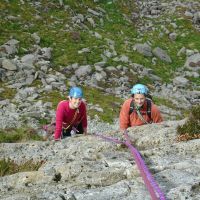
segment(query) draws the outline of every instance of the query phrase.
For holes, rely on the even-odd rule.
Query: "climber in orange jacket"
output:
[[[163,121],[163,119],[159,110],[157,106],[149,99],[147,97],[149,91],[147,87],[145,85],[141,84],[135,84],[131,90],[131,93],[132,97],[126,100],[123,105],[120,112],[120,129],[123,131],[130,127],[134,126],[138,126],[151,123],[158,123]]]

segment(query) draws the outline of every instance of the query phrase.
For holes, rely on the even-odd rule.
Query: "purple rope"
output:
[[[95,136],[97,136],[108,141],[113,142],[118,144],[122,144],[125,143],[115,138],[110,137],[101,135],[102,134],[95,134]]]
[[[125,130],[124,135],[126,139],[127,140],[123,142],[115,138],[104,136],[100,134],[94,134],[97,136],[108,141],[113,142],[119,144],[125,144],[130,150],[133,155],[140,172],[141,175],[150,194],[152,198],[152,200],[166,200],[164,195],[153,177],[145,164],[138,150],[131,145],[131,142],[127,133]]]
[[[163,194],[155,180],[149,171],[142,158],[141,157],[141,156],[137,149],[132,146],[129,139],[127,132],[124,133],[126,140],[125,143],[128,147],[133,155],[135,159],[141,174],[146,185],[150,193],[153,200],[155,199],[155,200],[159,199],[161,200],[165,200],[164,194]]]

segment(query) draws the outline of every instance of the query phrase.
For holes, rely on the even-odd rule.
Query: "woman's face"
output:
[[[82,100],[82,98],[78,98],[70,97],[69,100],[70,104],[70,108],[75,109],[77,109],[79,107]]]
[[[135,94],[134,97],[135,104],[140,107],[144,104],[146,98],[145,95],[141,94]]]

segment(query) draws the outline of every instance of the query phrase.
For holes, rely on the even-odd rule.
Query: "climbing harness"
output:
[[[150,120],[151,118],[151,121],[149,122],[146,121],[143,117],[140,111],[141,110],[137,110],[139,109],[135,106],[133,98],[130,104],[129,114],[130,116],[133,111],[134,113],[134,109],[136,111],[139,117],[145,124],[149,124],[150,123],[152,122],[151,113],[152,100],[148,98],[146,98],[147,104],[147,108],[146,112]]]
[[[153,177],[145,164],[138,150],[131,145],[131,142],[126,129],[124,133],[125,140],[123,141],[117,139],[112,137],[104,136],[100,134],[95,134],[96,136],[108,141],[113,142],[117,144],[124,144],[128,147],[132,154],[134,158],[141,175],[148,190],[151,196],[152,200],[166,200],[164,195]]]
[[[136,111],[138,115],[138,116],[143,123],[145,124],[149,124],[150,123],[146,121],[142,115],[139,109],[136,109]]]
[[[63,122],[63,126],[64,124],[63,129],[65,130],[69,129],[70,125],[71,127],[76,118],[79,111],[80,110],[76,109],[75,113],[71,121],[67,127],[64,126],[67,124]]]

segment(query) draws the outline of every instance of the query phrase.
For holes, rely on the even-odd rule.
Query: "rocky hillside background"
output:
[[[0,128],[19,127],[25,124],[34,128],[51,121],[58,102],[66,97],[70,86],[77,85],[84,87],[85,97],[88,103],[88,112],[91,118],[99,118],[104,121],[109,122],[118,117],[120,107],[124,99],[129,96],[130,88],[137,82],[147,84],[153,94],[155,103],[159,105],[165,119],[181,119],[186,117],[187,111],[193,105],[199,103],[200,91],[199,73],[200,65],[200,36],[199,32],[200,22],[199,1],[135,1],[131,0],[127,1],[27,1],[20,1],[2,1],[0,6],[1,10],[0,65],[0,104],[1,108],[0,121]]]
[[[59,101],[66,98],[70,86],[77,85],[83,87],[88,107],[89,123],[89,136],[83,137],[69,138],[57,143],[50,141],[15,143],[0,143],[0,160],[10,160],[20,165],[27,161],[40,164],[36,170],[0,177],[0,199],[14,200],[29,199],[86,200],[95,199],[99,200],[122,199],[150,199],[130,152],[122,146],[108,143],[95,137],[92,133],[101,133],[117,137],[121,137],[118,131],[118,117],[121,104],[129,96],[132,85],[138,82],[145,84],[149,87],[153,96],[153,100],[159,107],[165,119],[161,125],[147,125],[130,129],[129,134],[134,144],[139,150],[153,175],[168,199],[199,199],[200,188],[199,169],[199,139],[177,143],[176,138],[176,127],[184,123],[192,106],[200,104],[200,2],[196,0],[192,1],[186,0],[175,1],[171,0],[78,0],[56,1],[2,0],[0,4],[0,140],[3,133],[22,132],[43,134],[42,125],[49,123],[55,116],[55,110]],[[0,163],[0,170],[7,170],[6,166]]]

